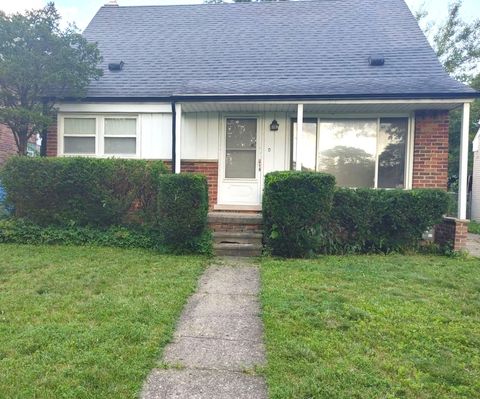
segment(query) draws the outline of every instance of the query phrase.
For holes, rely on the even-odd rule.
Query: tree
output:
[[[74,25],[62,30],[60,26],[60,17],[53,3],[49,3],[42,9],[9,15],[0,12],[0,122],[8,126],[13,133],[19,154],[26,155],[28,143],[32,136],[40,134],[45,142],[47,127],[53,122],[55,113],[55,102],[65,97],[75,98],[82,97],[90,81],[99,78],[103,72],[97,66],[101,59],[99,51],[95,44],[89,44],[77,30]]]
[[[448,17],[442,24],[430,23],[423,27],[425,33],[429,37],[433,47],[447,72],[457,79],[480,91],[480,72],[478,68],[480,60],[480,18],[469,23],[462,20],[460,13],[462,5],[462,0],[456,0],[450,3]],[[449,184],[452,189],[456,189],[459,172],[459,155],[461,128],[461,109],[450,112],[449,157]],[[471,143],[479,127],[480,113],[480,101],[476,100],[472,105],[471,110],[470,143]],[[428,12],[422,9],[414,13],[420,23],[428,16]],[[469,169],[472,167],[472,157],[470,157]]]

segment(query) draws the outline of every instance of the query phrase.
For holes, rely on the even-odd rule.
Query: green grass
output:
[[[458,259],[430,256],[393,256],[361,256],[325,257],[318,260],[264,260],[262,264],[262,299],[268,362],[265,372],[271,398],[476,398],[480,398],[480,264],[477,259]]]
[[[480,234],[480,223],[475,221],[470,221],[470,222],[468,225],[468,232],[474,234]]]
[[[158,361],[162,349],[171,337],[176,320],[189,295],[195,290],[197,280],[206,262],[203,258],[163,256],[144,250],[126,250],[102,248],[0,245],[0,398],[136,398],[145,378]]]

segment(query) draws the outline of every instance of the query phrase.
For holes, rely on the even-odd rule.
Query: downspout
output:
[[[176,106],[175,101],[171,101],[172,115],[172,163],[171,165],[172,173],[175,173],[176,155]]]

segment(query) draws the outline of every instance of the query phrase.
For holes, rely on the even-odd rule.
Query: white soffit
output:
[[[451,110],[461,107],[466,100],[460,101],[417,101],[413,102],[381,101],[370,102],[366,101],[346,102],[348,101],[328,102],[304,102],[304,113],[322,113],[326,114],[347,113],[401,113],[410,112],[418,110]],[[182,102],[182,108],[183,112],[230,112],[234,113],[277,112],[296,112],[298,102],[294,103],[282,102]]]

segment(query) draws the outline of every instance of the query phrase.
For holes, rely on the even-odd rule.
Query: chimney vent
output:
[[[369,64],[371,66],[380,66],[384,65],[385,61],[385,60],[384,56],[380,55],[373,55],[368,58]]]
[[[125,62],[121,61],[118,63],[109,63],[108,65],[108,69],[111,71],[121,71],[123,69],[124,63]]]

